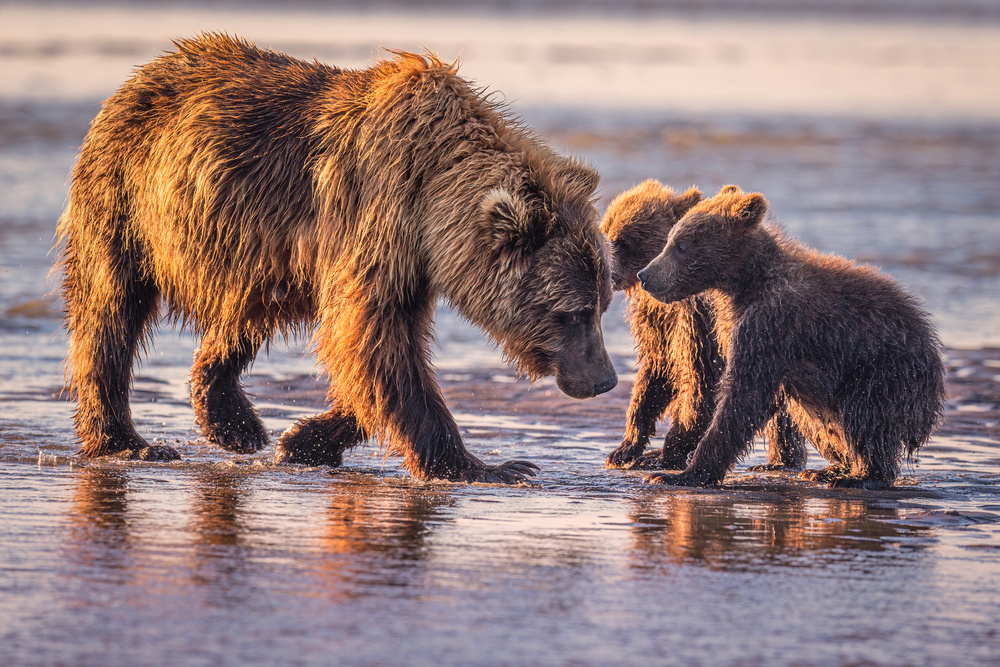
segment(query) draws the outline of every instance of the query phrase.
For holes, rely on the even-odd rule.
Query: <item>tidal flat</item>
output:
[[[945,14],[892,19],[893,1],[882,1],[888,14],[838,16],[822,30],[814,17],[774,10],[761,17],[512,12],[434,15],[320,9],[301,2],[288,11],[176,8],[144,3],[0,7],[0,661],[10,665],[388,664],[979,665],[1000,662],[1000,183],[1000,18],[939,21]],[[365,66],[385,47],[434,48],[446,59],[463,58],[461,73],[504,93],[508,106],[556,148],[589,160],[602,174],[598,206],[645,177],[710,192],[730,182],[768,196],[774,221],[813,247],[878,265],[924,299],[945,341],[948,398],[943,423],[890,491],[831,490],[788,474],[746,473],[766,456],[760,443],[718,489],[648,487],[638,472],[605,470],[602,461],[620,439],[636,364],[619,295],[604,318],[605,337],[621,379],[614,391],[584,402],[562,397],[550,379],[529,383],[506,366],[485,338],[442,302],[437,314],[435,362],[441,387],[471,451],[488,462],[526,458],[542,468],[531,482],[509,487],[416,481],[374,444],[351,451],[340,469],[272,465],[270,447],[254,457],[230,454],[199,438],[188,399],[187,376],[196,340],[164,323],[137,373],[131,405],[140,434],[178,448],[184,459],[170,464],[80,460],[72,428],[73,405],[62,391],[65,344],[51,250],[73,160],[99,104],[137,66],[171,47],[169,39],[204,30],[229,30],[276,49],[349,66]],[[325,385],[305,340],[278,341],[253,366],[245,382],[273,438],[296,419],[324,410]],[[719,86],[719,77],[768,76],[749,103],[745,86]],[[825,463],[810,449],[811,468]]]

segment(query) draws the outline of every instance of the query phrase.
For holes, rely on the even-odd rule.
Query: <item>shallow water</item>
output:
[[[603,174],[600,203],[647,176],[682,187],[695,182],[707,192],[732,181],[767,194],[776,221],[811,245],[880,265],[926,299],[947,346],[949,404],[941,428],[891,491],[830,490],[788,475],[744,472],[765,457],[760,445],[717,490],[644,487],[639,473],[603,470],[603,459],[621,435],[634,364],[619,298],[605,318],[606,339],[622,380],[613,392],[586,402],[564,398],[551,380],[519,382],[482,337],[443,304],[437,321],[439,380],[470,449],[487,462],[527,458],[543,468],[532,482],[512,487],[415,482],[373,446],[352,451],[341,469],[272,466],[269,450],[253,457],[230,455],[198,438],[187,396],[187,374],[195,341],[166,326],[137,374],[132,406],[140,433],[181,450],[182,462],[161,464],[82,461],[73,456],[72,405],[61,396],[64,339],[50,280],[52,234],[66,193],[66,175],[97,104],[134,64],[169,46],[163,34],[241,24],[260,42],[292,50],[311,44],[365,63],[375,48],[368,35],[381,20],[398,40],[411,39],[428,21],[354,15],[179,12],[127,9],[58,13],[0,10],[0,172],[0,664],[518,664],[891,665],[990,664],[1000,660],[1000,197],[1000,109],[990,105],[1000,81],[992,81],[969,114],[904,96],[934,85],[937,68],[871,113],[821,113],[814,98],[783,106],[789,90],[776,92],[766,113],[711,100],[710,88],[692,91],[705,112],[652,95],[644,104],[561,104],[581,79],[601,80],[619,67],[594,60],[594,52],[615,53],[632,27],[641,46],[649,21],[615,17],[605,42],[579,27],[604,21],[577,15],[577,27],[549,37],[563,59],[525,54],[521,67],[545,65],[547,82],[568,81],[550,100],[526,83],[511,103],[549,142],[592,161]],[[295,419],[322,410],[324,390],[302,340],[259,358],[246,382],[268,427],[275,436]],[[499,37],[468,41],[486,18],[452,16],[435,39],[467,50],[463,73],[496,73],[510,44]],[[722,44],[741,35],[730,22],[701,18],[689,25]],[[322,42],[321,30],[333,24],[353,26],[354,51]],[[993,25],[949,26],[975,51]],[[806,27],[779,17],[768,28],[801,46]],[[871,47],[871,38],[849,21],[838,27]],[[887,39],[934,25],[887,28]],[[540,35],[552,22],[517,17]],[[814,53],[838,64],[823,42]]]

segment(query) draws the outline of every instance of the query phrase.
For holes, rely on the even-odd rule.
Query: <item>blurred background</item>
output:
[[[602,172],[601,207],[618,192],[650,176],[680,188],[698,184],[707,194],[728,183],[763,192],[771,201],[773,219],[810,245],[881,266],[927,300],[948,346],[971,347],[1000,344],[1000,187],[1000,3],[988,0],[889,0],[826,2],[810,0],[594,0],[579,2],[514,0],[329,2],[294,0],[287,2],[0,3],[0,330],[46,329],[59,308],[45,297],[53,231],[67,191],[66,179],[88,124],[105,98],[138,66],[172,48],[171,39],[214,30],[240,35],[262,46],[346,67],[365,67],[386,54],[383,48],[436,51],[445,60],[460,60],[462,75],[497,95],[553,145],[591,161]],[[611,344],[627,355],[631,346],[617,316],[609,319]]]

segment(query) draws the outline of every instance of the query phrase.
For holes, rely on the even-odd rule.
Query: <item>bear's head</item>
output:
[[[670,232],[666,246],[638,275],[643,288],[659,301],[667,303],[678,301],[709,289],[724,289],[738,279],[752,236],[761,230],[761,224],[768,207],[767,200],[759,193],[746,194],[736,186],[730,185],[723,188],[714,196],[693,207]]]
[[[601,223],[601,230],[609,241],[613,261],[612,280],[614,290],[628,290],[638,283],[637,272],[648,264],[664,247],[671,229],[688,211],[702,200],[702,193],[694,186],[681,194],[655,180],[650,179],[618,195],[608,207]]]
[[[542,151],[522,169],[509,169],[501,185],[490,190],[479,206],[485,245],[476,259],[484,280],[477,303],[461,310],[501,344],[506,357],[532,379],[554,374],[559,390],[573,398],[588,398],[613,389],[617,382],[616,373],[604,345],[600,319],[611,303],[611,264],[606,242],[598,227],[598,215],[593,198],[599,179],[598,173],[580,162]]]

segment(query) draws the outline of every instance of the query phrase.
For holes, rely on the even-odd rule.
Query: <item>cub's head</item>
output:
[[[485,294],[474,306],[481,316],[476,318],[468,307],[462,311],[482,326],[501,344],[507,357],[515,361],[520,370],[533,378],[554,375],[559,389],[568,396],[586,399],[614,388],[618,378],[604,346],[601,317],[611,303],[611,265],[606,242],[601,234],[593,198],[599,179],[597,172],[581,163],[539,148],[517,168],[508,171],[501,186],[490,191],[480,205],[480,220],[487,246],[476,260],[486,279]]]
[[[759,231],[768,206],[767,200],[759,193],[746,194],[734,184],[723,188],[714,196],[693,207],[671,230],[665,248],[637,275],[643,288],[658,300],[667,303],[677,301],[709,289],[727,287],[738,275],[743,266],[751,236]]]
[[[702,192],[693,187],[681,194],[655,180],[650,179],[618,195],[608,207],[601,223],[601,230],[610,243],[612,258],[612,281],[614,290],[628,290],[638,283],[637,272],[648,264],[664,247],[671,229],[688,211],[702,200]]]

